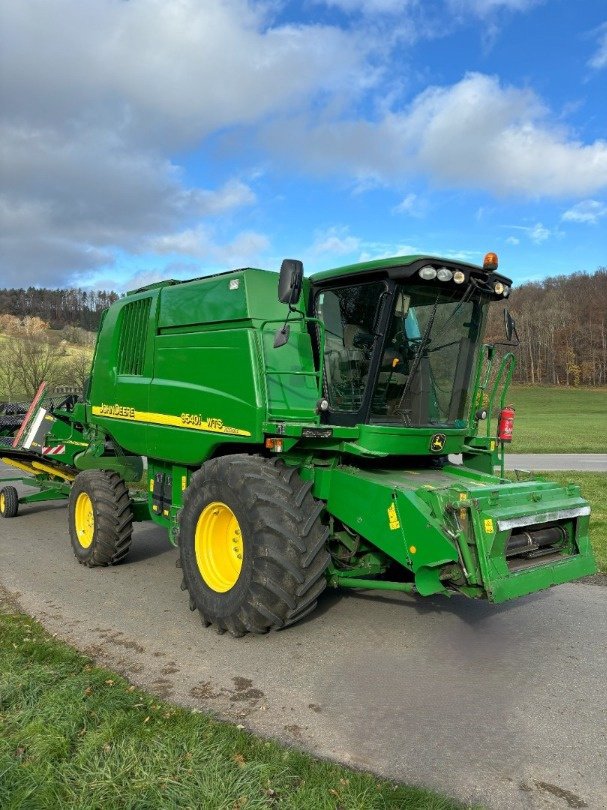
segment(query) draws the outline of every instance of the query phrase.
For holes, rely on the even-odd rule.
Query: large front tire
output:
[[[219,632],[228,631],[234,636],[243,636],[246,632],[261,633],[287,626],[301,619],[315,608],[318,597],[326,586],[325,572],[330,558],[325,546],[329,531],[320,520],[324,505],[310,495],[312,484],[301,479],[296,469],[287,467],[280,461],[247,455],[234,455],[211,460],[192,476],[185,498],[181,515],[179,544],[184,588],[189,591],[191,609],[200,611],[204,625],[214,624]]]
[[[130,497],[125,482],[117,473],[103,470],[87,470],[78,474],[70,491],[68,510],[69,528],[72,547],[75,555],[79,562],[88,567],[115,565],[123,560],[128,553],[132,537],[132,527],[133,517]]]

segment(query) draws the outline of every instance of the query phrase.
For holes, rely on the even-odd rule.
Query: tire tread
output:
[[[181,515],[180,554],[184,585],[189,594],[190,606],[195,603],[205,626],[211,622],[220,633],[226,631],[236,637],[249,633],[263,634],[272,629],[280,629],[298,621],[314,609],[318,598],[326,586],[325,572],[330,560],[326,545],[329,532],[321,520],[325,505],[312,496],[312,482],[301,479],[296,467],[287,467],[282,459],[268,459],[258,455],[238,454],[209,461],[191,476],[190,483],[185,493]],[[250,518],[255,538],[249,541],[253,556],[251,579],[241,603],[231,613],[222,615],[220,608],[210,609],[209,605],[215,597],[207,595],[200,585],[200,573],[190,564],[191,552],[184,554],[184,543],[192,544],[190,534],[199,514],[200,490],[208,482],[239,497]]]
[[[132,541],[133,517],[131,502],[127,486],[118,473],[105,470],[87,470],[80,473],[75,480],[70,497],[70,533],[76,558],[82,564],[88,567],[104,567],[118,564],[127,556]],[[91,498],[95,512],[95,536],[88,552],[84,554],[77,538],[73,518],[76,498],[83,491],[87,492]]]

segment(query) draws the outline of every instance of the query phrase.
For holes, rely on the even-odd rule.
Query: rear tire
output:
[[[133,515],[130,497],[125,482],[117,473],[103,470],[86,470],[77,475],[70,492],[68,510],[69,529],[72,547],[76,557],[81,564],[91,567],[114,565],[120,562],[126,557],[131,543]]]
[[[0,516],[4,518],[12,518],[17,516],[19,504],[18,493],[15,487],[11,486],[7,486],[0,490]]]
[[[189,590],[191,610],[199,610],[204,626],[214,624],[219,632],[227,631],[237,637],[249,632],[260,634],[287,626],[301,619],[316,607],[318,597],[326,586],[325,572],[330,559],[326,546],[328,529],[320,520],[324,505],[309,494],[313,483],[303,481],[294,467],[288,467],[280,460],[248,455],[233,455],[211,460],[193,475],[185,495],[180,521],[180,557],[183,574],[183,588]]]

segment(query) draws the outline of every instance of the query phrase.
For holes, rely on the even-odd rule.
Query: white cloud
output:
[[[200,189],[193,190],[189,194],[199,214],[204,216],[220,214],[241,206],[253,204],[256,200],[256,195],[248,185],[237,179],[231,179],[223,187],[211,191]]]
[[[209,251],[211,242],[207,229],[201,226],[169,234],[154,237],[149,241],[148,251],[161,254],[183,254],[196,257],[201,257],[206,255]]]
[[[144,266],[140,269],[126,268],[122,267],[120,275],[108,275],[88,277],[84,274],[76,278],[79,286],[86,289],[90,288],[97,289],[101,287],[119,292],[131,291],[150,284],[171,279],[181,280],[194,278],[203,274],[203,269],[208,272],[208,268],[202,268],[198,262],[193,260],[178,260],[166,262],[154,267]]]
[[[367,15],[372,15],[387,14],[391,15],[402,14],[408,10],[411,6],[416,5],[416,0],[316,0],[316,2],[332,7],[337,8],[347,13],[361,13]]]
[[[269,5],[238,0],[183,0],[168,3],[163,0],[132,0],[124,2],[102,0],[28,0],[27,4],[3,0],[3,27],[5,34],[2,61],[5,68],[4,109],[6,115],[26,113],[30,122],[55,125],[73,117],[107,125],[110,119],[116,132],[175,145],[188,142],[220,127],[255,121],[287,105],[307,99],[310,94],[349,86],[367,54],[363,44],[336,27],[317,25],[273,25],[266,15]]]
[[[597,70],[607,67],[607,22],[605,22],[595,31],[598,43],[596,52],[593,55],[588,62],[589,66]]]
[[[480,16],[484,16],[500,10],[517,11],[527,11],[533,7],[545,1],[543,0],[447,0],[452,9],[464,12],[472,12]]]
[[[141,255],[153,245],[158,252],[237,261],[246,250],[257,256],[267,248],[267,237],[245,223],[229,222],[233,212],[256,203],[253,179],[190,180],[174,156],[205,147],[208,135],[229,132],[256,145],[266,144],[271,159],[280,158],[326,176],[343,173],[360,189],[378,186],[402,187],[403,179],[422,174],[439,186],[481,188],[495,194],[592,196],[607,185],[607,144],[603,141],[584,144],[556,125],[532,91],[502,86],[496,78],[472,73],[453,86],[428,88],[406,106],[394,106],[406,87],[407,75],[392,79],[390,49],[407,28],[420,21],[412,36],[435,36],[418,0],[324,0],[343,10],[368,14],[363,25],[277,24],[274,15],[280,3],[257,0],[35,0],[0,0],[0,135],[3,141],[0,215],[4,224],[0,271],[4,283],[66,283],[70,278],[113,263],[122,252]],[[375,250],[340,230],[317,235],[316,249],[330,253]],[[451,3],[479,15],[498,8],[522,11],[531,6],[530,0],[463,0]],[[373,97],[376,119],[347,112],[369,107],[358,103],[382,79],[383,97]],[[397,208],[412,215],[421,201],[407,195]],[[380,34],[379,15],[388,18]],[[231,227],[216,227],[221,218]]]
[[[506,239],[506,243],[515,246],[520,244],[520,239],[516,238],[518,237],[511,236]]]
[[[538,223],[534,226],[528,230],[528,235],[531,240],[536,244],[540,244],[548,239],[552,235],[550,230],[543,226],[542,223]]]
[[[358,262],[364,262],[373,261],[400,256],[423,254],[425,252],[411,245],[390,244],[370,242],[365,242],[357,259]]]
[[[414,10],[423,9],[424,3],[419,0],[315,0],[316,3],[339,9],[348,14],[360,13],[366,15],[401,15]],[[500,10],[517,11],[526,11],[546,0],[446,0],[447,9],[452,13],[464,15],[471,14],[483,17]],[[443,13],[444,19],[444,9],[440,9]]]
[[[0,130],[3,145],[2,162],[3,187],[0,193],[0,222],[3,275],[6,284],[41,283],[61,283],[71,274],[114,262],[117,248],[137,253],[151,234],[162,233],[182,222],[216,217],[256,201],[253,190],[240,180],[234,178],[215,190],[189,187],[184,183],[180,169],[152,150],[130,148],[106,131],[81,131],[77,140],[65,140],[58,130],[4,125]]]
[[[269,127],[264,139],[271,149],[286,152],[308,168],[322,174],[341,172],[357,178],[371,178],[389,184],[408,176],[422,173],[442,186],[482,189],[497,195],[515,194],[531,197],[587,194],[607,186],[607,141],[598,140],[590,144],[580,143],[552,121],[545,107],[531,90],[501,86],[497,78],[472,72],[455,85],[429,88],[417,96],[407,109],[388,113],[378,121],[358,120],[307,122],[300,118],[292,127],[293,136],[287,143],[280,135],[282,127]]]
[[[552,231],[544,226],[541,222],[539,222],[532,226],[509,226],[522,232],[535,244],[541,244],[551,237],[554,236],[561,235],[556,231]],[[517,244],[520,242],[514,237],[505,240],[511,244]]]
[[[216,130],[256,123],[291,107],[306,109],[319,97],[339,96],[343,103],[371,81],[363,68],[370,43],[330,25],[272,25],[271,4],[234,0],[128,0],[29,0],[25,3],[0,0],[2,24],[0,50],[0,133],[4,143],[2,156],[3,196],[0,206],[12,227],[4,232],[0,272],[6,283],[65,283],[72,274],[112,262],[119,249],[136,253],[156,237],[196,227],[255,201],[254,191],[237,177],[214,189],[188,183],[183,172],[167,155],[182,154]],[[226,255],[238,255],[238,235],[227,239]]]
[[[401,256],[421,255],[443,257],[473,263],[478,263],[482,254],[479,250],[469,250],[455,249],[439,246],[421,248],[416,245],[403,243],[389,244],[378,242],[361,241],[361,252],[357,261],[361,262]]]
[[[310,251],[314,255],[326,254],[345,255],[350,254],[358,250],[360,243],[359,239],[348,234],[347,228],[339,227],[332,227],[324,231],[318,232]]]
[[[476,250],[466,250],[448,248],[438,251],[430,251],[430,255],[434,255],[469,263],[475,263],[479,265],[481,256],[483,256],[483,252]]]
[[[399,204],[392,209],[393,213],[404,214],[416,217],[422,216],[424,212],[425,206],[424,201],[419,198],[415,193],[408,193]]]
[[[607,205],[601,202],[590,199],[579,202],[563,213],[562,220],[580,223],[593,224],[597,224],[600,219],[607,216]]]
[[[269,246],[269,240],[265,235],[254,232],[246,231],[239,233],[231,242],[218,242],[210,228],[200,225],[194,228],[155,237],[148,243],[148,250],[158,254],[178,254],[212,262],[225,263],[250,264],[264,252]]]

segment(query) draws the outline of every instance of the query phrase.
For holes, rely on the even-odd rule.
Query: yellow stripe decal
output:
[[[131,421],[185,428],[207,432],[250,437],[251,432],[225,425],[221,419],[207,417],[203,417],[199,414],[183,413],[178,416],[174,415],[149,412],[138,411],[133,408],[116,404],[103,404],[92,407],[92,414],[96,416],[127,421]]]

